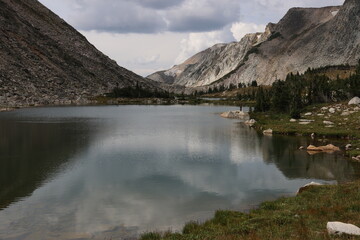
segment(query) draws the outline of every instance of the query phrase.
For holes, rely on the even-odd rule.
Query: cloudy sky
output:
[[[343,4],[344,0],[207,0],[63,0],[59,1],[51,0],[39,0],[45,5],[82,33],[92,43],[100,50],[113,59],[120,65],[144,76],[159,70],[167,69],[198,52],[219,42],[239,41],[245,33],[263,31],[268,22],[278,22],[290,7],[318,7]]]

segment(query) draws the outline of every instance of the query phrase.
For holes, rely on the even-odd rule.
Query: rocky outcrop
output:
[[[152,81],[146,81],[141,77],[119,66],[112,60],[100,52],[91,44],[82,35],[36,0],[0,0],[0,106],[15,106],[45,104],[58,104],[80,102],[86,102],[86,98],[109,92],[114,86],[134,86],[138,83],[142,86],[152,89],[157,87]]]
[[[349,101],[348,105],[360,105],[360,98],[359,97],[355,97],[353,98]]]
[[[212,84],[229,86],[230,84],[249,83],[255,80],[260,84],[269,85],[277,79],[284,79],[289,72],[305,72],[309,67],[316,68],[331,65],[349,64],[356,65],[360,55],[360,1],[352,0],[346,0],[343,6],[316,8],[291,8],[281,21],[276,24],[269,24],[263,34],[256,33],[245,36],[240,42],[227,44],[217,45],[198,54],[183,63],[169,70],[151,75],[148,78],[159,81],[182,85],[192,88]],[[164,75],[171,76],[171,81],[167,80]]]

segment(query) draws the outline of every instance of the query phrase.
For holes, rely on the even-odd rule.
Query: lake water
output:
[[[310,139],[298,137],[264,136],[249,128],[239,121],[220,118],[220,112],[237,109],[232,107],[197,106],[103,106],[99,107],[63,107],[24,109],[0,114],[0,239],[131,239],[146,231],[153,230],[180,230],[185,223],[191,220],[202,221],[211,217],[217,209],[248,210],[263,201],[294,194],[299,187],[311,181],[327,183],[343,182],[359,177],[359,165],[346,160],[339,154],[326,154],[310,155],[305,151],[298,150],[299,146],[311,143]]]

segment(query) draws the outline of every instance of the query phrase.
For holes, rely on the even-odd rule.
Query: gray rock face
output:
[[[252,46],[259,43],[259,38],[262,34],[248,34],[238,43],[222,44],[218,44],[195,55],[187,60],[183,63],[165,71],[157,72],[147,77],[155,81],[185,86],[188,87],[194,87],[207,85],[222,78],[239,67],[240,62],[239,60],[243,59]]]
[[[108,92],[115,86],[132,86],[138,83],[149,88],[155,88],[154,83],[145,80],[141,77],[119,66],[112,60],[103,54],[87,41],[86,38],[36,0],[0,0],[0,106],[15,106],[45,104],[55,104],[86,103],[86,98]]]
[[[150,75],[149,78],[159,81],[191,87],[204,86],[219,83],[226,85],[242,83],[248,83],[255,80],[260,84],[270,84],[277,79],[284,79],[289,72],[305,72],[309,67],[314,68],[330,65],[348,64],[355,65],[360,57],[360,1],[352,0],[346,0],[343,6],[316,8],[291,8],[281,21],[276,24],[269,24],[263,34],[251,34],[244,37],[240,42],[227,44],[217,45],[198,54],[178,66],[166,71]],[[163,77],[171,75],[173,72],[171,79]]]

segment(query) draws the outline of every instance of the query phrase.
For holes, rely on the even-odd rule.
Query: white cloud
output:
[[[116,60],[119,65],[133,71],[142,76],[146,76],[154,72],[172,67],[177,56],[180,51],[181,40],[187,36],[187,34],[165,32],[165,33],[151,35],[149,34],[124,34],[102,33],[94,31],[80,31],[84,36],[101,51],[115,60]]]
[[[181,63],[193,55],[201,51],[218,43],[222,43],[226,42],[235,41],[228,27],[227,27],[219,31],[214,31],[202,33],[191,33],[185,38],[181,40],[181,50],[175,61],[177,64]]]
[[[249,33],[264,32],[266,25],[261,24],[249,23],[238,22],[232,24],[231,29],[230,29],[234,37],[237,41],[240,41],[245,35]]]
[[[147,56],[143,56],[136,58],[134,62],[135,64],[144,65],[148,65],[152,64],[157,63],[160,58],[160,56],[158,53],[157,55]]]

